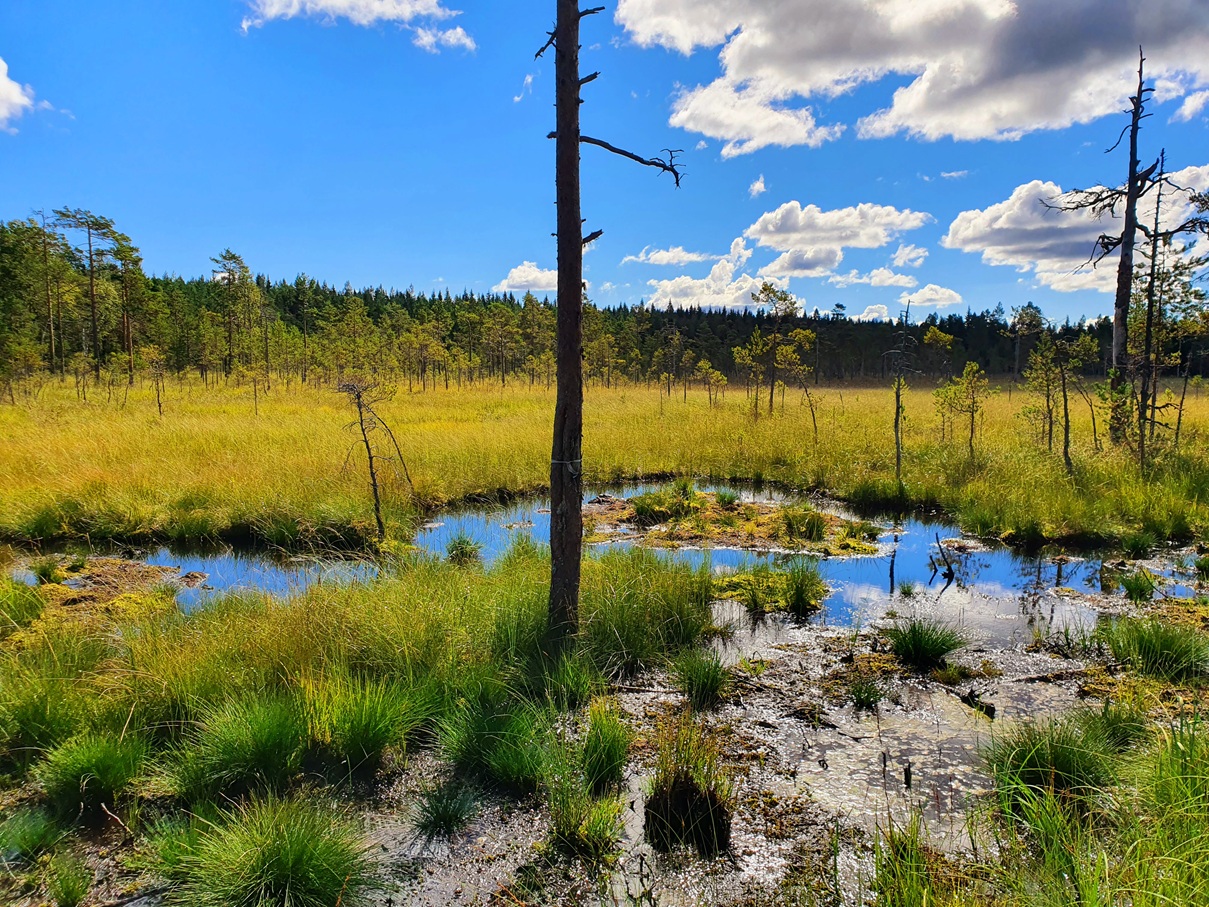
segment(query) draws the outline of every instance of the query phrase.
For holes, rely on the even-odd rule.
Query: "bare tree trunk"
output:
[[[557,18],[554,42],[556,57],[556,174],[558,287],[557,310],[557,388],[551,464],[551,579],[548,618],[549,643],[556,649],[565,648],[577,630],[582,548],[582,429],[583,423],[582,298],[583,236],[580,197],[580,108],[579,37],[581,16],[577,0],[557,0]]]
[[[1140,52],[1137,92],[1132,99],[1131,122],[1129,129],[1129,147],[1130,159],[1125,202],[1124,221],[1120,244],[1120,254],[1114,310],[1112,342],[1112,407],[1110,415],[1110,437],[1114,443],[1121,443],[1125,436],[1127,415],[1118,396],[1124,377],[1127,361],[1128,316],[1132,290],[1134,250],[1137,227],[1137,203],[1146,178],[1139,174],[1138,135],[1144,108],[1144,60]]]
[[[1063,460],[1068,475],[1073,474],[1073,465],[1070,453],[1070,427],[1069,398],[1066,368],[1066,364],[1060,361],[1059,368],[1061,383],[1063,414]]]

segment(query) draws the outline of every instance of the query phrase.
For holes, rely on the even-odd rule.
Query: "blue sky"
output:
[[[608,0],[608,13],[585,19],[583,68],[603,75],[585,89],[584,131],[647,155],[678,147],[687,173],[683,185],[594,148],[583,149],[586,229],[605,231],[585,260],[592,299],[600,303],[744,305],[763,278],[785,285],[809,308],[895,315],[909,297],[917,314],[1037,302],[1053,318],[1094,316],[1111,310],[1112,262],[1095,273],[1074,273],[1106,225],[1047,213],[1038,200],[1066,189],[1122,180],[1123,153],[1103,154],[1120,130],[1140,42],[1158,90],[1141,138],[1144,158],[1163,149],[1185,183],[1209,187],[1209,2],[1099,0]],[[255,271],[290,280],[300,271],[335,284],[549,291],[554,282],[553,93],[553,60],[532,58],[554,20],[554,0],[502,3],[483,0],[4,0],[0,14],[0,218],[25,217],[35,208],[85,207],[113,218],[141,246],[150,272],[200,275],[226,246],[241,253]]]

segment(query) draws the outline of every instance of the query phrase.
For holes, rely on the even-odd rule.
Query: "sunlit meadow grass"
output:
[[[51,384],[29,405],[0,407],[0,534],[16,539],[93,538],[196,540],[220,538],[293,547],[365,544],[372,534],[372,512],[364,470],[347,427],[351,416],[340,396],[325,386],[277,388],[253,409],[250,388],[205,389],[193,381],[171,382],[162,419],[148,388],[135,388],[125,406],[78,403],[71,388]],[[928,386],[907,393],[904,474],[906,505],[945,507],[970,531],[1032,545],[1048,539],[1092,543],[1148,536],[1158,540],[1203,535],[1209,525],[1209,456],[1199,438],[1209,417],[1209,398],[1189,398],[1180,453],[1164,453],[1144,480],[1126,450],[1094,451],[1086,407],[1073,408],[1073,476],[1065,474],[1060,455],[1041,448],[1019,414],[1025,395],[1000,393],[988,402],[972,461],[961,438],[940,440]],[[831,492],[855,502],[880,505],[901,500],[893,479],[892,396],[885,388],[824,388],[819,391],[819,442],[792,393],[783,413],[753,421],[744,393],[733,388],[719,406],[710,407],[702,393],[690,393],[688,401],[662,398],[654,387],[588,388],[585,409],[585,478],[590,484],[669,474],[725,479],[760,479]],[[541,490],[547,483],[553,396],[547,390],[483,387],[399,395],[381,408],[400,441],[420,504],[429,507],[460,499]],[[386,464],[385,495],[388,520],[406,535],[415,506],[400,473]]]

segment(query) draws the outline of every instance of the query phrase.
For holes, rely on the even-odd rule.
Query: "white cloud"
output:
[[[651,249],[648,245],[638,256],[630,255],[623,258],[621,264],[635,262],[663,266],[677,266],[715,259],[719,256],[688,251],[679,245],[665,250]]]
[[[918,307],[934,307],[941,308],[960,304],[964,301],[962,296],[954,290],[933,284],[929,284],[913,293],[904,292],[900,295],[899,302],[904,306],[908,304]]]
[[[851,316],[852,320],[860,322],[867,321],[876,321],[889,320],[889,311],[887,306],[879,304],[867,306],[865,310],[860,314]]]
[[[653,307],[665,308],[669,305],[677,309],[695,307],[706,309],[755,309],[752,294],[757,292],[765,280],[745,273],[739,273],[752,256],[743,239],[733,241],[730,253],[714,265],[707,277],[699,279],[683,276],[668,280],[652,280],[648,283],[655,291],[648,304]],[[788,281],[773,278],[769,281],[783,289],[787,288]]]
[[[8,75],[8,67],[6,62],[0,57],[0,130],[10,129],[7,123],[18,118],[27,110],[32,108],[34,103],[34,93],[31,87],[22,85],[11,79]]]
[[[869,285],[875,287],[886,287],[891,286],[913,288],[918,285],[917,279],[909,275],[900,274],[886,268],[878,268],[867,274],[861,274],[854,269],[845,275],[834,275],[830,277],[828,282],[842,288],[859,284]]]
[[[611,293],[616,289],[616,285],[609,281],[606,281],[600,285],[600,291],[603,293]]]
[[[748,191],[751,198],[755,198],[763,194],[767,191],[763,174],[761,174],[750,186]]]
[[[928,249],[910,244],[900,244],[892,258],[892,262],[895,267],[920,267],[929,255]]]
[[[750,0],[619,0],[615,20],[642,46],[657,45],[687,54],[697,48],[719,48],[720,74],[710,83],[684,89],[673,103],[671,124],[725,141],[724,157],[775,145],[815,145],[837,136],[845,124],[817,124],[817,104],[866,84],[908,80],[896,89],[888,108],[871,110],[856,123],[859,136],[871,138],[904,133],[927,139],[1010,139],[1034,130],[1061,128],[1118,113],[1136,85],[1137,47],[1145,47],[1159,102],[1188,96],[1209,87],[1209,5],[1202,0],[1168,0],[1152,5],[1125,0]]]
[[[441,48],[461,48],[468,51],[475,51],[477,47],[474,39],[460,26],[449,29],[433,29],[422,27],[416,27],[412,44],[430,53],[439,53]]]
[[[1060,202],[1064,190],[1053,182],[1035,180],[1016,188],[1008,199],[983,209],[962,212],[952,223],[941,244],[948,248],[980,254],[986,264],[1016,267],[1021,273],[1032,273],[1040,283],[1055,290],[1067,292],[1090,289],[1112,294],[1116,284],[1116,256],[1109,256],[1095,268],[1090,266],[1097,238],[1103,233],[1120,232],[1120,220],[1098,220],[1086,211],[1059,211],[1045,206]],[[1209,188],[1209,165],[1186,168],[1170,175],[1177,185],[1201,189]],[[1162,225],[1173,226],[1191,214],[1191,208],[1185,204],[1167,206],[1174,198],[1168,195]],[[1154,215],[1154,196],[1152,192],[1139,207],[1139,219],[1150,224]]]
[[[1206,106],[1209,102],[1209,89],[1188,95],[1184,100],[1181,106],[1172,117],[1172,121],[1183,122],[1188,122],[1205,110]]]
[[[474,40],[462,27],[434,28],[431,24],[459,15],[460,11],[445,7],[442,0],[246,0],[251,12],[241,22],[244,33],[274,20],[302,17],[319,19],[328,23],[343,19],[360,26],[368,26],[383,22],[394,22],[414,30],[413,44],[429,53],[437,53],[443,48],[461,48],[468,51],[477,49]]]
[[[839,247],[809,247],[787,251],[759,271],[761,276],[786,278],[795,277],[822,277],[832,272],[843,260],[843,250]]]
[[[703,139],[699,140],[695,146],[695,150],[699,151],[704,150],[708,147],[708,143]]]
[[[505,279],[498,284],[492,287],[492,291],[498,293],[530,291],[539,292],[546,292],[557,291],[558,270],[544,270],[539,268],[535,262],[525,261],[520,265],[513,268]]]
[[[897,234],[918,228],[932,221],[930,214],[864,202],[856,206],[825,211],[812,204],[803,208],[799,202],[791,201],[763,215],[745,233],[760,245],[782,251],[813,247],[830,247],[879,248],[888,244]]]
[[[949,171],[945,171],[940,174],[943,179],[952,180],[956,180],[961,179],[969,175],[969,170],[962,169],[964,170]]]
[[[524,79],[520,93],[512,98],[515,104],[522,101],[526,95],[531,94],[534,78],[533,74],[527,74]]]

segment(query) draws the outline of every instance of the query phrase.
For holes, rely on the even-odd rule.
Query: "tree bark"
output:
[[[582,297],[583,242],[580,190],[580,114],[579,37],[581,16],[577,0],[557,0],[557,18],[554,42],[556,57],[556,174],[558,287],[557,308],[557,387],[551,463],[551,579],[547,628],[552,649],[564,649],[577,631],[582,549],[582,428],[583,420]]]

